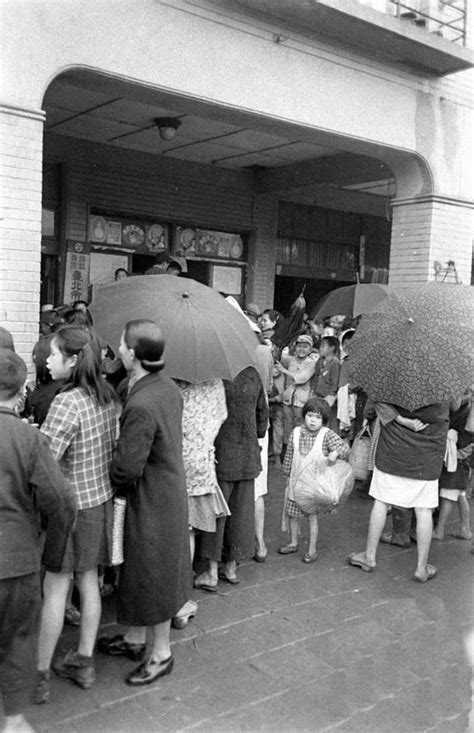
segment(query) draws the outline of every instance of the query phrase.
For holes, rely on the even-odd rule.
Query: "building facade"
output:
[[[19,353],[28,358],[37,337],[40,303],[87,299],[122,266],[135,273],[144,272],[158,252],[168,250],[185,262],[189,275],[258,306],[287,308],[304,283],[310,307],[333,286],[357,281],[422,282],[435,279],[471,282],[473,222],[472,109],[472,34],[463,2],[436,3],[437,11],[418,3],[411,15],[394,2],[275,0],[74,0],[4,3],[0,6],[3,64],[0,104],[2,199],[0,274],[1,323],[13,332]]]

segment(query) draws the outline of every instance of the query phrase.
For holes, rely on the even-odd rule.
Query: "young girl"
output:
[[[287,448],[283,465],[284,474],[289,477],[285,494],[283,529],[286,530],[289,524],[290,538],[290,543],[279,548],[278,552],[285,555],[297,552],[298,546],[299,518],[307,515],[309,523],[309,544],[307,553],[303,556],[303,563],[313,563],[318,557],[316,546],[318,535],[318,525],[317,514],[305,514],[297,505],[294,500],[297,477],[303,467],[310,462],[326,460],[328,465],[333,465],[338,457],[346,459],[350,451],[349,446],[335,433],[325,426],[328,421],[330,410],[329,406],[324,399],[316,397],[308,400],[303,407],[303,425],[294,429]]]
[[[53,573],[46,546],[43,559],[46,570],[43,589],[44,597],[39,639],[38,672],[35,702],[44,704],[49,698],[50,664],[62,629],[71,573],[75,573],[81,604],[80,636],[77,652],[70,652],[62,659],[56,662],[54,668],[58,675],[72,679],[83,688],[91,687],[95,679],[93,653],[101,612],[101,603],[98,581],[98,566],[109,564],[108,540],[111,533],[113,490],[108,476],[117,429],[117,408],[114,392],[101,375],[99,353],[88,330],[73,326],[66,326],[56,333],[51,342],[47,366],[53,380],[66,380],[62,390],[54,399],[40,430],[47,436],[52,452],[75,494],[78,511],[77,520],[69,538],[61,570]]]

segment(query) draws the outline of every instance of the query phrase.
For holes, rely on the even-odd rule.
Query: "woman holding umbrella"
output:
[[[379,309],[363,318],[349,349],[351,374],[354,381],[367,391],[370,399],[375,403],[381,426],[370,493],[375,500],[371,516],[365,553],[352,553],[347,560],[366,571],[374,570],[377,544],[383,530],[388,504],[416,510],[418,563],[414,578],[422,583],[436,575],[436,568],[427,562],[432,534],[432,509],[438,505],[438,480],[443,466],[449,422],[449,401],[461,396],[471,381],[473,367],[472,352],[474,291],[471,287],[426,283],[398,291],[386,299]]]
[[[418,564],[413,578],[419,582],[425,582],[435,576],[437,569],[428,563],[432,532],[432,510],[438,506],[438,479],[443,465],[449,421],[449,404],[445,403],[419,408],[413,412],[384,403],[377,403],[376,410],[382,426],[375,458],[375,467],[369,494],[375,499],[371,514],[365,553],[351,553],[348,558],[348,564],[359,567],[368,573],[376,568],[376,551],[386,520],[388,505],[395,505],[414,509],[417,521],[417,540]]]
[[[120,436],[110,472],[113,484],[127,497],[124,539],[124,558],[118,592],[117,617],[119,623],[137,627],[147,627],[147,653],[144,661],[125,678],[129,685],[145,685],[172,671],[173,659],[170,649],[170,621],[190,597],[191,573],[188,532],[188,509],[185,477],[182,458],[182,398],[178,388],[170,378],[162,374],[164,339],[156,323],[148,320],[136,320],[126,324],[118,352],[130,376],[128,398],[122,415]]]

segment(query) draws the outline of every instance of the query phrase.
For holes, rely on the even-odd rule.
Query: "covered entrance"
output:
[[[242,303],[251,301],[286,312],[305,282],[309,308],[330,288],[360,279],[369,281],[379,267],[388,273],[390,233],[389,210],[397,188],[391,168],[380,160],[337,148],[334,136],[330,139],[307,130],[185,98],[94,73],[76,70],[61,75],[48,87],[43,104],[46,113],[44,155],[44,180],[43,209],[53,210],[60,225],[60,244],[52,251],[47,232],[43,231],[44,262],[48,256],[47,285],[42,288],[56,302],[91,298],[94,288],[113,280],[115,270],[124,267],[131,275],[146,272],[160,252],[168,252],[184,263],[184,274],[234,296]]]

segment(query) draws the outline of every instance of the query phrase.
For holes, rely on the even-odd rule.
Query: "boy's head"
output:
[[[23,393],[23,389],[27,378],[27,370],[24,361],[14,352],[8,349],[0,348],[0,403],[6,403],[10,401],[18,395]]]
[[[320,348],[320,355],[323,357],[331,356],[329,355],[339,356],[339,350],[340,350],[338,337],[333,336],[326,336],[321,339]]]
[[[311,353],[313,346],[313,341],[311,336],[306,334],[300,334],[297,339],[295,345],[295,353],[297,358],[302,360],[307,357]]]
[[[328,423],[330,416],[330,408],[327,402],[323,399],[319,397],[313,397],[306,401],[303,407],[302,412],[303,419],[305,419],[307,414],[311,413],[320,416],[322,420],[322,424],[325,425]]]

